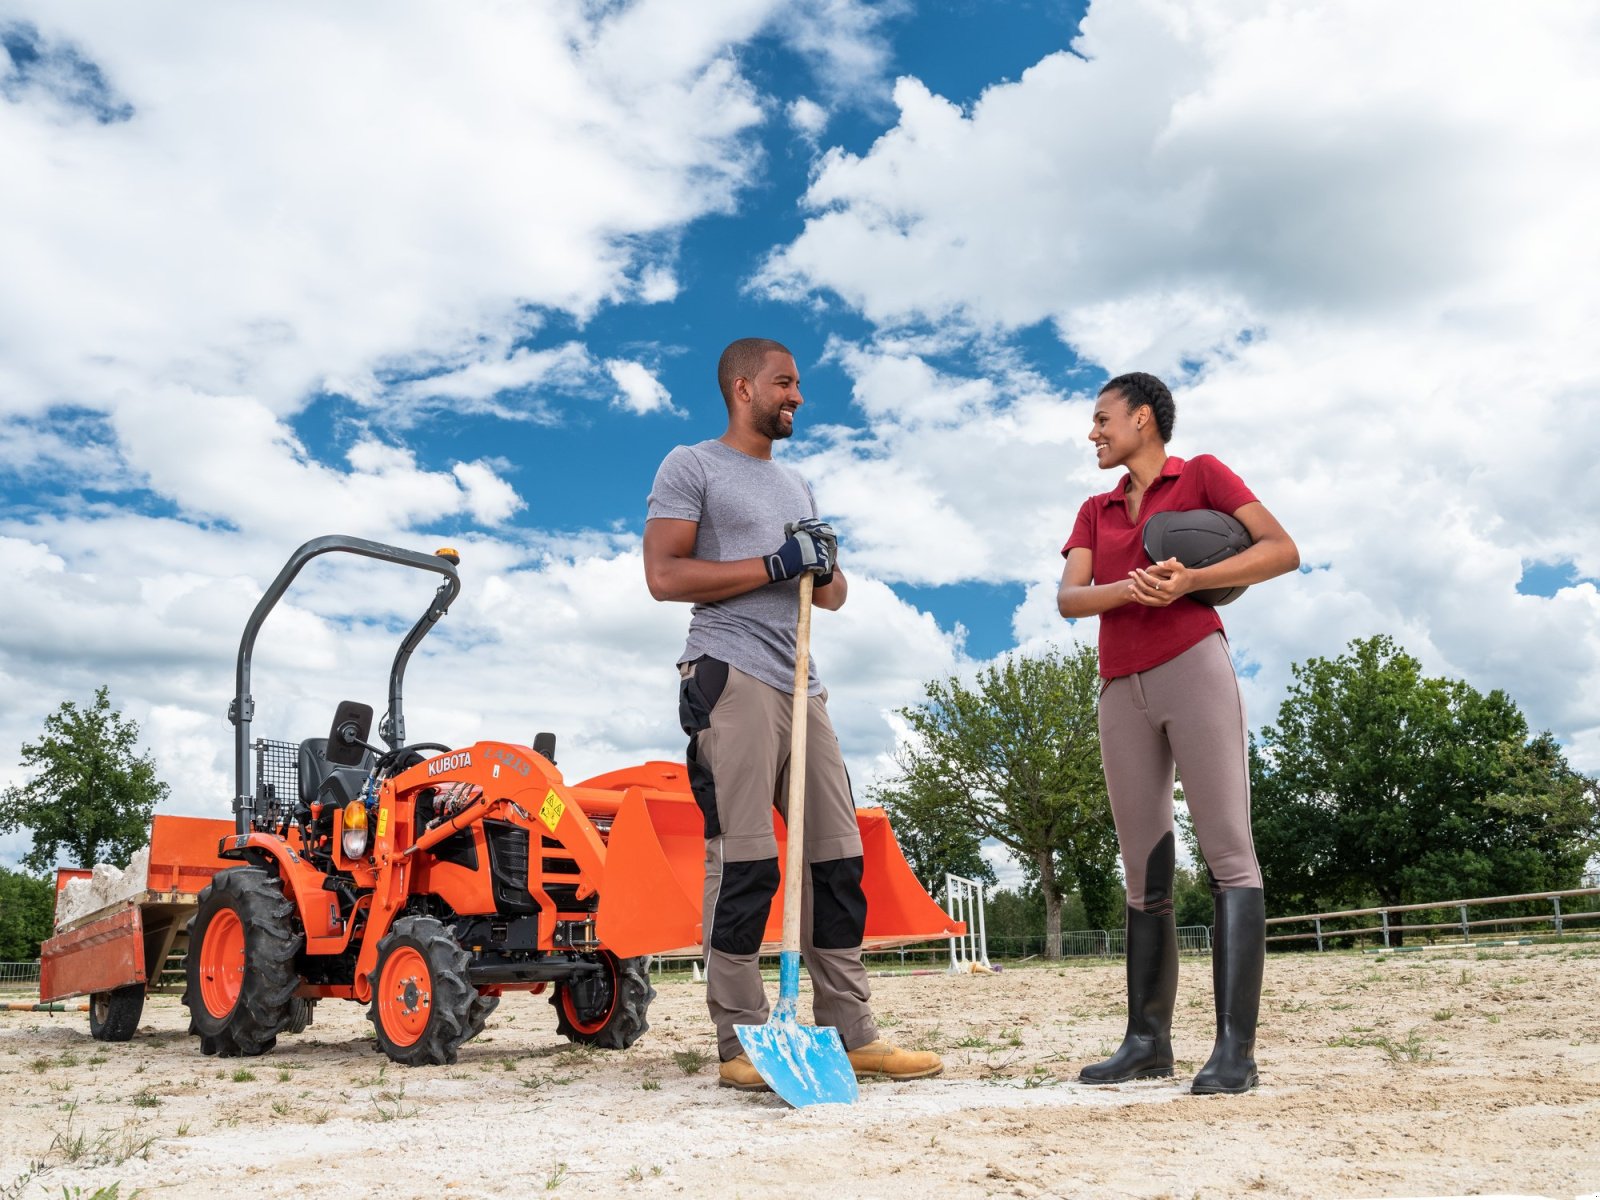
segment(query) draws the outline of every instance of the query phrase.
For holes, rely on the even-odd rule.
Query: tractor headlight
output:
[[[343,811],[342,849],[346,858],[360,858],[367,853],[370,840],[370,834],[367,810],[363,801],[355,800],[347,804]]]

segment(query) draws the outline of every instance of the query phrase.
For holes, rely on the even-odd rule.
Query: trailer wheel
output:
[[[372,975],[374,997],[367,1016],[374,1024],[379,1048],[393,1061],[409,1066],[450,1064],[456,1061],[458,1047],[472,1035],[471,1018],[473,1003],[480,997],[467,978],[469,956],[436,918],[408,917],[397,920],[380,942],[376,967]]]
[[[89,1020],[91,1035],[96,1041],[113,1042],[129,1041],[137,1029],[145,998],[144,984],[132,984],[109,991],[93,993],[89,1007]]]
[[[202,1053],[229,1057],[258,1055],[274,1047],[277,1035],[291,1024],[295,990],[301,982],[293,962],[305,939],[293,926],[294,906],[286,899],[277,880],[262,869],[245,867],[222,870],[200,894],[196,915],[190,922],[184,1002],[191,1014],[190,1032],[200,1037]]]
[[[604,969],[597,975],[581,977],[572,983],[562,982],[555,987],[550,1002],[556,1007],[558,1032],[570,1041],[615,1050],[627,1049],[648,1029],[647,1010],[656,993],[649,979],[650,956],[619,959],[609,951],[601,951],[597,957]]]

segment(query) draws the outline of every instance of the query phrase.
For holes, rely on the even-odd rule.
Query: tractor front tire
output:
[[[454,1064],[459,1046],[476,1032],[472,1027],[472,1008],[479,995],[466,976],[470,957],[438,920],[428,917],[407,917],[397,920],[379,944],[376,969],[372,973],[373,997],[368,1016],[374,1025],[379,1049],[395,1062],[409,1066]]]
[[[92,994],[89,1007],[89,1020],[91,1035],[96,1041],[113,1042],[125,1042],[131,1039],[137,1029],[145,998],[145,986],[138,983]]]
[[[315,1007],[317,1003],[316,998],[303,998],[296,996],[291,1003],[289,1020],[282,1032],[297,1034],[302,1032],[313,1023]]]
[[[241,867],[222,870],[200,894],[196,914],[189,923],[189,949],[186,959],[186,989],[182,1000],[191,1013],[190,1032],[200,1037],[202,1053],[224,1057],[255,1056],[271,1049],[292,1020],[294,993],[301,981],[294,964],[305,938],[294,927],[294,906],[284,895],[279,881],[262,868]]]
[[[601,951],[598,956],[602,969],[601,974],[570,983],[562,982],[555,987],[550,1002],[557,1010],[557,1031],[570,1041],[613,1050],[627,1049],[648,1030],[647,1009],[657,994],[649,979],[650,956],[620,959],[609,951]]]

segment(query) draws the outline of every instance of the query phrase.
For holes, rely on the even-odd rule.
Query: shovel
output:
[[[766,1025],[736,1025],[736,1033],[750,1060],[768,1085],[792,1107],[854,1102],[858,1094],[857,1080],[836,1028],[800,1025],[797,1016],[800,959],[799,941],[804,843],[804,797],[809,673],[808,666],[813,573],[807,571],[800,579],[795,675],[793,697],[779,996]]]

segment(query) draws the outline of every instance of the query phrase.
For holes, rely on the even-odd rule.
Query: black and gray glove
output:
[[[832,580],[837,550],[836,536],[828,525],[814,518],[803,522],[787,524],[785,528],[786,540],[776,551],[765,556],[764,562],[770,581],[777,582],[792,579],[807,571],[815,572],[815,586],[824,586]]]

